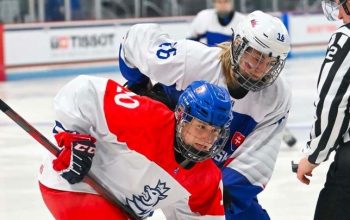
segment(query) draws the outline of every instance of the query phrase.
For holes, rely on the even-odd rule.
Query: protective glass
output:
[[[339,6],[340,8],[345,1],[346,3],[346,0],[342,0],[337,3],[337,1],[333,0],[324,0],[321,2],[322,6],[323,12],[326,17],[329,21],[335,21],[340,19],[338,19],[339,11]]]
[[[248,41],[237,36],[233,43],[231,49],[233,52],[231,55],[231,61],[234,73],[234,77],[240,85],[242,87],[250,91],[256,92],[271,85],[275,81],[282,70],[286,62],[278,57],[273,57],[269,54],[265,54],[258,51],[249,46]]]
[[[180,153],[187,159],[196,162],[205,160],[213,157],[220,152],[223,148],[227,140],[229,133],[228,128],[221,128],[210,125],[207,123],[196,118],[197,123],[193,120],[195,117],[183,111],[181,107],[176,110],[177,118],[178,118],[177,123],[176,133],[177,145],[175,149]],[[185,142],[185,136],[189,137],[197,146],[193,146],[193,145]]]

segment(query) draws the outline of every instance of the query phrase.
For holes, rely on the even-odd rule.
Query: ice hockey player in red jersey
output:
[[[272,175],[281,143],[283,130],[286,124],[291,104],[291,92],[286,82],[279,75],[283,69],[290,49],[290,41],[288,31],[280,19],[260,11],[254,11],[247,16],[235,30],[235,36],[232,42],[224,43],[217,47],[209,47],[201,43],[185,39],[175,40],[162,30],[159,24],[137,24],[131,27],[123,38],[120,48],[119,63],[120,71],[126,80],[129,89],[139,94],[145,94],[160,100],[172,107],[176,105],[179,96],[190,83],[197,80],[204,80],[228,89],[234,102],[233,111],[233,118],[230,128],[229,140],[222,151],[213,159],[223,173],[224,199],[226,219],[241,220],[269,220],[270,218],[266,210],[260,205],[257,196],[264,190]],[[149,92],[150,82],[158,83]]]
[[[79,76],[63,87],[56,96],[54,100],[56,123],[53,131],[58,144],[63,149],[57,158],[49,154],[44,161],[39,176],[41,194],[45,203],[55,219],[128,219],[127,214],[104,199],[81,179],[90,171],[124,204],[132,209],[135,214],[141,218],[151,216],[154,210],[161,208],[167,219],[209,219],[214,220],[225,219],[222,203],[221,174],[211,158],[221,151],[228,138],[232,103],[227,90],[204,81],[197,81],[190,84],[181,96],[174,113],[163,104],[146,97],[136,95],[117,83],[109,79],[86,76]]]

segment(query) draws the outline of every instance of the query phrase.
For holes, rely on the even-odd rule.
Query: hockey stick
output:
[[[0,108],[4,113],[29,134],[43,146],[53,154],[53,155],[58,156],[60,152],[59,148],[51,142],[48,139],[32,126],[17,113],[11,108],[0,98]],[[118,200],[112,193],[108,191],[106,187],[103,183],[99,181],[93,173],[89,172],[84,178],[84,182],[88,184],[103,197],[117,207],[122,209],[124,211],[134,220],[140,220],[141,218],[136,215],[131,208],[125,205]]]
[[[299,164],[295,163],[293,162],[295,161],[291,161],[291,164],[292,172],[297,173],[298,167]]]

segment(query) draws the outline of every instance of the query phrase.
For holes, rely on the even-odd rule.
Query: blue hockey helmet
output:
[[[205,81],[195,81],[188,86],[179,98],[175,111],[175,116],[177,121],[176,132],[176,139],[177,143],[175,146],[175,150],[180,153],[187,159],[195,162],[202,161],[208,158],[213,157],[221,151],[225,145],[227,141],[229,133],[229,128],[232,118],[232,102],[229,94],[227,90],[221,87],[209,83]],[[194,118],[206,124],[216,128],[219,133],[209,150],[203,151],[198,150],[184,141],[182,131],[184,125],[190,123]]]

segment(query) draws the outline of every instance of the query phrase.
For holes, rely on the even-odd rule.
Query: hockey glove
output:
[[[70,184],[74,184],[82,181],[84,177],[90,169],[92,164],[92,160],[95,153],[95,144],[96,139],[89,135],[85,134],[74,134],[66,132],[62,132],[55,135],[56,140],[59,146],[63,148],[59,155],[58,155],[57,159],[53,160],[53,169],[60,172],[61,176],[67,180]]]
[[[124,87],[128,88],[129,90],[138,95],[144,96],[152,87],[152,83],[150,79],[148,79],[138,83],[135,83],[131,85],[127,82],[124,85]]]
[[[148,91],[145,95],[164,104],[170,109],[173,111],[175,110],[177,100],[172,100],[165,92],[162,85],[160,83],[156,83],[152,88],[152,89]]]
[[[223,187],[223,201],[225,210],[230,209],[230,208],[232,205],[232,198],[229,193],[227,188],[225,187]]]

